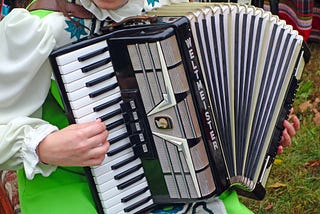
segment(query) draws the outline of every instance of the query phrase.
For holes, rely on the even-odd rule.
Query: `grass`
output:
[[[249,207],[254,213],[261,214],[265,213],[286,214],[320,214],[320,124],[315,123],[320,121],[320,96],[320,44],[310,43],[309,45],[312,54],[309,63],[306,65],[296,97],[294,105],[295,112],[299,117],[301,125],[300,129],[292,140],[292,146],[286,149],[282,155],[278,155],[274,164],[268,180],[266,197],[261,201],[257,201],[241,197],[242,202]]]

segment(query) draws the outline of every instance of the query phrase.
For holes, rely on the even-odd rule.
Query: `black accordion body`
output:
[[[236,4],[204,4],[195,3],[172,5],[149,13],[158,15],[158,23],[131,26],[55,50],[50,57],[69,119],[71,123],[89,122],[100,118],[105,122],[110,134],[108,139],[111,145],[104,162],[99,166],[85,168],[100,213],[138,213],[145,212],[159,205],[191,202],[208,198],[219,194],[229,188],[234,188],[241,194],[252,198],[261,199],[265,196],[265,185],[279,144],[283,129],[283,122],[288,116],[304,65],[308,58],[308,51],[301,36],[289,26],[272,14],[251,6],[240,6]]]

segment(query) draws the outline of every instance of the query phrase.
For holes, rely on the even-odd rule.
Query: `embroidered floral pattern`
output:
[[[159,0],[147,0],[148,4],[149,5],[154,6],[155,4],[155,2],[159,2]]]
[[[64,29],[68,32],[70,32],[70,38],[76,37],[78,41],[81,37],[81,36],[85,36],[88,35],[83,26],[84,26],[84,20],[82,19],[74,18],[71,20],[66,20],[66,25],[67,23],[68,27]]]

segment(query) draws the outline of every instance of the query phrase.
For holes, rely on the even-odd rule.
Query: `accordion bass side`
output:
[[[310,54],[301,37],[289,26],[270,13],[251,6],[240,6],[236,4],[191,3],[187,4],[174,4],[148,13],[158,15],[158,23],[133,26],[62,48],[53,52],[50,58],[70,122],[77,123],[103,118],[110,133],[109,139],[111,147],[102,166],[87,167],[86,172],[100,213],[140,213],[159,205],[190,202],[203,199],[217,195],[229,188],[234,188],[242,195],[257,199],[263,199],[265,192],[265,186],[282,134],[283,122],[288,116],[304,66]],[[70,60],[70,56],[76,58],[76,69]],[[65,71],[67,66],[72,71]]]

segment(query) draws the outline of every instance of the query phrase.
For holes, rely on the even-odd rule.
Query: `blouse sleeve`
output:
[[[13,9],[0,23],[0,169],[15,169],[24,167],[28,178],[31,179],[37,173],[41,173],[48,176],[56,167],[40,164],[35,149],[45,136],[58,129],[51,125],[44,121],[35,117],[36,112],[41,112],[41,107],[47,95],[50,86],[51,76],[51,67],[48,58],[56,43],[51,28],[37,17],[32,15],[25,9]]]

